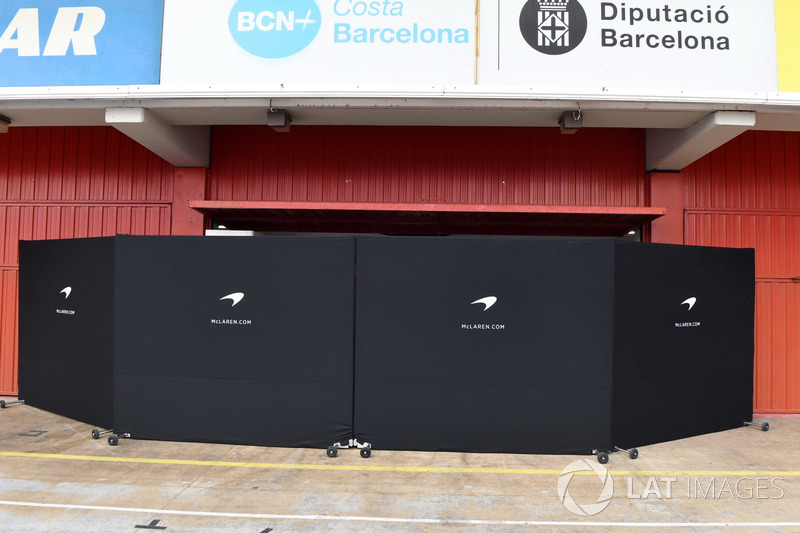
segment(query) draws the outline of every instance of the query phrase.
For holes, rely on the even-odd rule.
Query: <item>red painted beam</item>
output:
[[[288,210],[355,211],[418,212],[465,213],[551,214],[622,215],[637,215],[655,218],[665,215],[668,210],[664,207],[587,206],[555,205],[491,204],[406,203],[348,202],[288,202],[266,201],[190,201],[189,206],[193,209],[200,211],[231,210]]]

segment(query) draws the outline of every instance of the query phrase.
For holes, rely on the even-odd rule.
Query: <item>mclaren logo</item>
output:
[[[60,309],[56,308],[56,313],[60,315],[74,315],[76,314],[75,310],[71,309]],[[62,289],[59,294],[64,294],[64,300],[66,300],[70,297],[72,290],[72,286],[68,286]]]
[[[252,319],[242,318],[228,317],[226,318],[212,318],[210,322],[212,325],[235,326],[252,326]],[[231,308],[234,307],[242,301],[245,295],[243,292],[237,292],[221,297],[219,301],[231,300]]]
[[[506,324],[490,323],[461,323],[461,330],[489,330],[502,331],[506,329]],[[486,296],[488,297],[481,298],[471,303],[470,305],[483,305],[484,307],[480,312],[485,312],[491,308],[497,303],[498,299],[496,296]]]
[[[675,322],[675,328],[695,328],[701,326],[701,322],[697,321],[693,321],[689,322]],[[681,306],[686,305],[687,307],[685,310],[686,312],[691,311],[697,302],[697,297],[690,297],[685,300],[680,304]]]
[[[220,298],[220,301],[225,300],[231,300],[232,303],[231,306],[232,307],[236,306],[245,297],[244,293],[238,292],[237,293],[233,293],[226,296]]]
[[[483,311],[485,312],[497,303],[498,298],[494,296],[488,296],[483,298],[482,298],[471,303],[470,305],[481,304],[485,306]]]

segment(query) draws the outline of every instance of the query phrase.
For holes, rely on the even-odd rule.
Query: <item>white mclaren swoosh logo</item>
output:
[[[65,299],[69,298],[70,294],[71,294],[72,288],[70,287],[66,287],[59,293],[65,294]]]
[[[220,301],[225,300],[227,299],[232,301],[232,303],[231,307],[232,307],[238,304],[244,297],[244,293],[238,292],[220,298]]]
[[[691,310],[697,302],[697,298],[695,297],[691,297],[680,304],[683,305],[688,305],[688,309],[686,310]]]
[[[494,305],[498,300],[498,298],[493,296],[489,296],[484,298],[477,300],[471,303],[471,305],[479,304],[483,304],[485,307],[483,311],[486,311]]]

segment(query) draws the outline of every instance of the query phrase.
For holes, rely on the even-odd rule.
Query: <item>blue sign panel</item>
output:
[[[163,0],[0,0],[0,87],[53,86],[142,85],[159,83],[163,8]]]

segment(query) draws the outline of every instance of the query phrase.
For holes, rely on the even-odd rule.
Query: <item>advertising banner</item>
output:
[[[38,0],[34,2],[17,0],[0,0],[0,87],[53,86],[84,86],[150,84],[159,84],[163,0],[94,0],[68,3],[64,0]]]
[[[248,84],[331,84],[366,85],[405,84],[491,87],[498,92],[518,92],[520,86],[548,92],[554,87],[600,95],[629,90],[644,90],[657,94],[664,91],[777,91],[775,13],[772,5],[743,0],[701,6],[689,0],[669,0],[662,3],[573,0],[446,0],[434,3],[421,0],[233,0],[215,3],[200,10],[189,0],[177,0],[167,3],[164,41],[163,84],[243,85]]]
[[[31,5],[20,0],[0,0],[0,87],[126,86],[130,94],[146,93],[156,84],[163,93],[196,96],[222,91],[233,96],[256,88],[317,90],[320,95],[388,95],[411,92],[423,96],[510,95],[574,94],[594,98],[677,98],[730,99],[733,93],[748,100],[785,99],[799,89],[794,27],[800,12],[791,0],[756,2],[749,0],[698,4],[689,0],[646,1],[530,0],[229,0],[199,4],[191,0],[87,1],[76,7],[61,0],[38,0]]]
[[[193,0],[172,0],[166,4],[162,84],[220,84],[229,85],[298,83],[342,84],[423,84],[472,83],[475,46],[475,14],[473,0],[441,0],[434,2],[419,0],[390,1],[338,0],[233,0],[204,4],[201,10]]]
[[[558,87],[582,88],[598,95],[622,90],[647,89],[657,94],[661,91],[777,91],[775,37],[775,13],[770,3],[741,0],[715,4],[688,0],[668,0],[656,2],[642,0],[614,1],[575,0],[493,0],[482,2],[480,83],[505,86]]]

